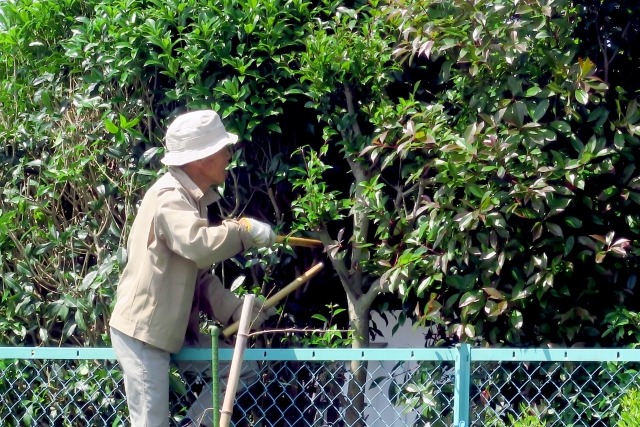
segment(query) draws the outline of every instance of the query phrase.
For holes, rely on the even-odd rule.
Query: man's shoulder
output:
[[[159,195],[164,193],[182,189],[181,183],[171,174],[167,172],[156,181],[149,190],[150,191]]]
[[[153,194],[148,197],[154,199],[154,203],[156,207],[168,204],[172,204],[178,201],[188,200],[191,203],[189,194],[180,181],[176,177],[169,173],[166,173],[148,190]]]
[[[183,199],[185,196],[185,192],[178,180],[170,174],[167,173],[162,176],[146,191],[141,203],[141,210],[146,206],[154,210],[158,208],[159,204],[170,203],[174,200]]]

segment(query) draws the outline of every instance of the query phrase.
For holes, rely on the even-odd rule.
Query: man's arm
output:
[[[220,225],[210,226],[206,218],[202,218],[196,208],[189,203],[186,198],[178,192],[172,191],[164,193],[160,196],[155,218],[158,237],[164,241],[170,249],[179,255],[195,262],[199,268],[207,268],[216,263],[230,258],[255,246],[250,234],[237,220],[224,220]]]

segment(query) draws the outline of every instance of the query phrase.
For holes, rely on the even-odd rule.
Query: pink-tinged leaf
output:
[[[459,307],[462,308],[476,302],[480,300],[481,296],[481,291],[477,290],[473,290],[475,291],[469,291],[464,294],[460,300]]]
[[[610,245],[612,243],[614,236],[614,231],[609,231],[606,236],[606,241],[604,242],[608,245]]]
[[[378,149],[374,149],[376,150],[373,150],[370,157],[371,161],[371,162],[375,164],[378,157],[380,153],[380,150]]]
[[[490,287],[484,287],[483,289],[487,294],[490,298],[498,300],[505,300],[506,298],[504,294],[500,291],[494,288]]]
[[[440,148],[441,151],[446,152],[455,151],[459,151],[462,149],[459,145],[455,144],[448,144],[441,147]]]
[[[508,302],[506,301],[502,301],[498,303],[498,305],[496,315],[496,316],[499,315],[503,314],[507,309],[508,307]]]
[[[434,45],[434,41],[430,40],[429,40],[421,46],[418,52],[418,56],[423,55],[428,59],[429,59],[431,52],[432,49]]]
[[[473,325],[469,324],[468,324],[464,326],[464,332],[466,336],[470,338],[474,338],[475,336],[475,329]]]
[[[435,300],[430,300],[427,304],[425,308],[425,315],[431,317],[438,313],[441,310],[442,306],[438,301],[434,299]]]
[[[459,324],[457,325],[455,325],[455,335],[460,339],[462,339],[463,333],[463,325]]]
[[[414,135],[415,131],[415,126],[413,121],[412,120],[408,120],[404,129],[404,134],[407,135]]]
[[[592,320],[592,317],[589,311],[581,307],[576,307],[575,306],[574,311],[578,318],[582,320]]]
[[[492,301],[488,301],[485,307],[485,311],[489,317],[497,317],[505,312],[508,307],[508,301],[500,301],[498,304]]]
[[[378,145],[373,144],[366,147],[360,152],[360,156],[364,156],[365,155],[369,152],[379,147]]]
[[[394,57],[398,57],[406,53],[406,48],[402,46],[400,46],[393,51],[392,54]]]
[[[612,243],[614,244],[611,245],[615,247],[619,246],[623,248],[625,248],[629,246],[631,241],[629,239],[621,238]]]
[[[627,255],[627,254],[626,250],[620,247],[614,247],[610,248],[609,252],[613,253],[622,257],[626,257]]]

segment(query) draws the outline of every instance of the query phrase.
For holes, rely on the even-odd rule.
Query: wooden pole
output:
[[[324,246],[320,240],[314,239],[294,237],[284,236],[276,236],[276,243],[283,243],[292,246],[306,247],[313,248],[319,248]]]
[[[228,379],[227,387],[225,393],[223,405],[220,415],[220,427],[229,427],[236,393],[241,371],[241,367],[247,342],[255,295],[247,294],[244,299],[239,326],[239,332],[236,341]]]
[[[323,263],[321,262],[312,267],[301,276],[297,278],[264,302],[264,309],[269,308],[274,306],[295,290],[305,283],[318,273],[323,267]],[[237,331],[242,320],[234,323],[226,328],[221,332],[226,339]]]

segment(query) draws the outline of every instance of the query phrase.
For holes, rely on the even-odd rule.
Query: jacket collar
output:
[[[168,172],[177,180],[196,202],[202,203],[207,206],[215,202],[221,198],[217,192],[210,188],[204,194],[202,191],[181,168],[173,166],[168,168]]]

